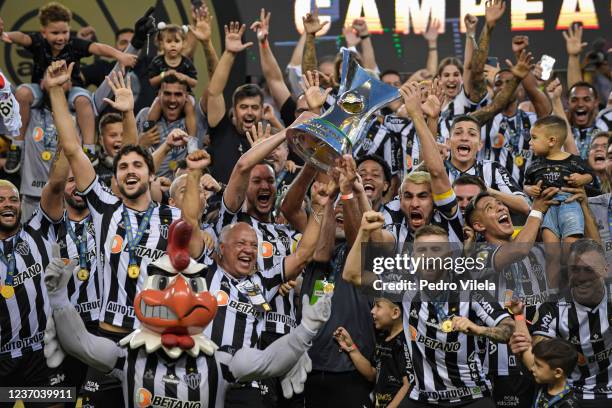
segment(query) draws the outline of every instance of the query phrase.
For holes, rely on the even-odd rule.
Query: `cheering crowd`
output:
[[[338,102],[342,55],[318,56],[315,37],[324,26],[315,9],[303,17],[304,29],[284,73],[267,38],[273,26],[266,10],[249,27],[256,35],[256,44],[244,40],[247,24],[226,22],[223,52],[219,55],[211,41],[212,19],[206,7],[193,8],[189,27],[154,20],[151,8],[130,28],[118,30],[114,46],[98,43],[92,26],[71,34],[71,11],[56,1],[39,8],[40,33],[7,32],[0,18],[0,40],[29,51],[33,58],[32,82],[13,87],[0,71],[0,134],[10,141],[0,174],[0,387],[76,387],[83,407],[502,407],[608,407],[612,405],[612,269],[612,78],[606,46],[588,50],[578,23],[563,33],[567,61],[567,75],[558,75],[528,49],[534,38],[513,36],[512,55],[501,64],[490,58],[497,23],[508,13],[503,0],[489,0],[483,19],[466,14],[465,61],[437,55],[438,21],[432,19],[423,35],[429,51],[423,68],[407,76],[377,59],[366,22],[359,18],[343,31],[350,58],[380,80],[399,89],[401,97],[378,111],[363,130],[363,139],[325,173],[289,150],[287,128],[323,114]],[[219,347],[265,349],[300,326],[304,301],[332,292],[331,313],[298,365],[311,369],[287,399],[280,378],[232,382],[223,396],[216,395],[217,371],[181,363],[152,352],[126,362],[120,359],[106,371],[69,353],[54,352],[56,305],[45,284],[46,269],[56,258],[73,259],[76,266],[67,283],[67,295],[89,333],[118,343],[141,325],[134,307],[135,298],[152,279],[161,291],[167,283],[157,264],[168,248],[170,225],[180,218],[193,227],[188,253],[203,269],[189,281],[192,291],[210,291],[220,306],[203,333]],[[486,266],[479,277],[497,283],[495,290],[464,297],[456,290],[407,291],[400,300],[381,293],[371,297],[361,289],[372,285],[364,248],[370,243],[385,243],[396,252],[442,256],[447,243],[478,254]],[[263,84],[246,83],[226,92],[236,57],[250,47],[258,48]],[[201,45],[210,81],[200,96],[195,94],[199,75],[192,58]],[[457,280],[462,274],[444,268],[416,271],[416,276],[431,282]],[[80,60],[91,55],[113,59],[83,65]],[[139,399],[143,389],[160,399]],[[39,401],[25,406],[63,406]],[[112,375],[125,364],[123,376]],[[165,309],[158,318],[172,318]],[[244,288],[247,281],[257,294]]]

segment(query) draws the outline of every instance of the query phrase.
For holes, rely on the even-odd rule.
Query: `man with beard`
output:
[[[232,111],[227,112],[223,93],[227,84],[236,55],[252,45],[252,43],[243,44],[241,39],[246,27],[237,22],[230,22],[229,27],[225,31],[225,50],[208,85],[207,118],[210,129],[210,141],[209,152],[215,159],[211,167],[212,176],[219,182],[227,183],[234,167],[241,155],[249,149],[249,143],[245,135],[247,131],[253,132],[253,126],[262,120],[263,108],[263,92],[257,85],[249,84],[242,85],[235,90],[232,97]]]
[[[98,269],[103,281],[102,302],[98,334],[116,341],[137,327],[133,306],[134,297],[143,284],[148,264],[163,255],[167,244],[167,232],[172,221],[180,216],[178,209],[162,205],[156,205],[151,199],[149,184],[154,176],[153,160],[148,152],[139,146],[124,145],[116,155],[113,162],[114,174],[121,196],[114,196],[99,180],[91,163],[81,148],[68,111],[65,96],[60,86],[70,78],[71,67],[66,67],[64,60],[52,63],[48,87],[61,147],[66,156],[75,177],[76,188],[87,202],[95,232],[98,255]],[[91,381],[102,383],[85,399],[91,405],[108,406],[122,400],[120,384],[106,385],[102,373],[96,373]]]
[[[140,137],[139,143],[148,145],[151,153],[165,142],[171,132],[175,129],[186,131],[185,116],[184,111],[190,97],[187,83],[180,80],[175,75],[167,75],[162,79],[158,95],[161,108],[161,118],[155,123],[146,121],[150,108],[144,108],[138,113],[137,120]],[[173,173],[177,166],[177,162],[184,159],[187,154],[187,149],[184,145],[180,147],[175,147],[163,161],[161,166],[156,171],[157,175],[172,179]],[[200,103],[195,104],[197,130],[196,135],[188,135],[196,138],[198,147],[202,149],[204,136],[206,134],[205,117]],[[149,140],[143,141],[145,131],[153,130],[156,126],[159,133],[155,138],[155,134],[146,136]]]
[[[502,111],[483,125],[486,133],[484,141],[484,148],[481,152],[484,158],[499,162],[515,180],[519,186],[523,185],[525,169],[530,165],[532,153],[529,148],[530,132],[531,127],[536,119],[551,114],[551,104],[546,94],[539,89],[537,79],[530,71],[521,81],[521,86],[512,94],[508,103],[504,106]],[[493,86],[493,93],[494,97],[513,81],[514,75],[510,69],[502,69],[495,76]],[[512,50],[518,58],[521,52],[528,47],[530,39],[526,36],[515,36],[512,41]],[[525,92],[532,102],[537,114],[526,112],[518,108],[518,101]]]
[[[598,129],[595,125],[599,101],[599,97],[597,91],[592,85],[587,82],[577,82],[568,90],[568,105],[569,121],[579,154],[584,160],[588,159],[589,150],[592,138]],[[600,129],[605,131],[606,129]]]
[[[609,273],[610,265],[606,260],[603,249],[597,242],[589,239],[580,239],[571,245],[568,260],[569,287],[557,301],[544,303],[539,307],[532,329],[533,340],[523,329],[514,333],[510,342],[511,350],[518,355],[523,354],[524,364],[529,365],[524,357],[530,353],[524,353],[544,338],[561,338],[570,342],[578,352],[578,364],[568,379],[582,408],[601,408],[610,406],[612,398],[612,355],[609,348],[612,343],[612,331],[610,325],[612,314],[610,295],[612,288],[606,278]]]
[[[552,186],[543,191],[533,204],[531,212],[523,229],[512,239],[514,232],[509,210],[502,202],[485,192],[474,197],[465,211],[466,222],[473,231],[468,234],[473,238],[475,231],[484,238],[485,243],[478,246],[471,251],[484,261],[485,267],[480,271],[473,271],[472,275],[482,281],[487,280],[495,283],[496,289],[491,295],[496,297],[501,306],[512,298],[520,299],[528,308],[528,319],[532,318],[538,305],[544,303],[556,290],[558,281],[556,277],[547,278],[545,270],[546,261],[543,247],[534,247],[544,214],[550,204],[557,204],[551,200],[559,189]],[[522,373],[516,359],[509,351],[508,347],[502,344],[486,344],[488,351],[488,362],[487,366],[493,382],[493,397],[498,405],[517,407],[530,407],[533,391],[531,379]]]
[[[100,179],[107,187],[111,187],[111,182],[113,173],[112,168],[112,162],[115,155],[123,145],[132,144],[136,144],[138,136],[134,114],[134,99],[131,87],[131,78],[129,75],[126,82],[121,71],[112,72],[107,81],[108,84],[115,96],[115,100],[106,99],[105,102],[120,113],[110,113],[103,115],[99,122],[99,134],[100,140],[97,153],[98,157],[98,163],[95,167],[96,173]]]

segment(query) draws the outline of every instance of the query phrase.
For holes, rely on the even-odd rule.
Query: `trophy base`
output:
[[[335,160],[341,158],[343,154],[350,154],[352,150],[351,144],[348,138],[338,129],[326,121],[318,119],[314,119],[290,128],[287,131],[287,137],[291,149],[306,162],[309,162],[322,171],[327,172],[330,168],[334,166]]]

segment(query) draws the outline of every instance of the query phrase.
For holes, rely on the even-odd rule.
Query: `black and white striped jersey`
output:
[[[608,108],[601,111],[598,115],[596,119],[595,126],[598,129],[602,131],[610,131],[612,128],[612,108]]]
[[[0,296],[0,360],[19,357],[26,353],[43,348],[43,339],[47,316],[50,312],[46,290],[43,279],[44,271],[50,261],[52,244],[56,239],[56,232],[51,221],[39,207],[30,220],[24,224],[16,235],[0,242],[2,252],[6,258],[15,257],[15,270],[12,283],[14,294],[8,297]],[[0,262],[0,286],[5,287],[8,269],[4,262]]]
[[[496,284],[496,291],[490,294],[497,299],[501,307],[504,307],[505,300],[517,297],[524,303],[527,320],[533,319],[538,306],[550,300],[553,294],[549,290],[545,268],[546,263],[544,250],[543,246],[534,246],[526,257],[499,271],[494,268],[494,261],[500,246],[485,243],[474,249],[475,256],[484,260],[485,266],[481,274],[476,275],[476,271],[472,271],[472,276],[480,280],[487,280]],[[507,344],[491,342],[487,340],[488,358],[484,361],[485,367],[492,376],[500,376],[521,375],[521,370],[518,357],[513,354]]]
[[[70,301],[79,313],[84,322],[95,321],[99,319],[101,305],[102,303],[101,290],[103,286],[102,277],[97,271],[97,257],[94,226],[90,216],[78,222],[68,220],[72,229],[79,240],[83,237],[83,233],[85,233],[87,251],[86,260],[88,274],[84,280],[78,273],[80,268],[75,269],[72,277],[68,283],[68,294]],[[58,226],[58,242],[62,258],[76,260],[78,266],[79,258],[78,247],[67,230],[66,221],[68,218],[67,213],[64,213],[64,218]]]
[[[526,112],[519,109],[515,115],[511,117],[506,116],[502,113],[497,114],[494,118],[483,126],[484,146],[480,153],[479,158],[499,163],[514,179],[519,186],[523,186],[524,174],[525,170],[531,162],[532,152],[529,145],[530,139],[530,129],[537,119],[537,114],[530,112]]]
[[[123,347],[114,369],[111,374],[121,381],[126,408],[155,407],[212,408],[220,408],[224,406],[225,394],[229,384],[234,381],[228,366],[231,357],[228,353],[219,350],[211,356],[204,354],[194,357],[185,353],[182,358],[173,359],[165,355],[163,351],[148,354],[145,347],[134,349]]]
[[[274,266],[282,263],[284,258],[294,252],[301,238],[302,234],[292,229],[289,225],[261,222],[241,210],[236,213],[230,213],[223,200],[216,227],[217,235],[224,226],[240,222],[244,222],[252,226],[256,233],[259,241],[258,266],[260,271],[272,270]],[[288,334],[292,328],[297,327],[294,299],[295,295],[293,288],[286,296],[277,295],[270,303],[271,311],[266,313],[265,318],[266,322],[264,331],[279,334]]]
[[[371,154],[375,154],[383,158],[390,166],[393,175],[397,175],[401,179],[407,174],[416,166],[420,163],[420,151],[419,140],[411,120],[393,114],[385,116],[382,123],[376,122],[376,126],[373,126],[362,142],[360,150],[356,154],[357,157]]]
[[[476,103],[471,101],[465,93],[463,86],[460,92],[442,111],[439,120],[439,136],[442,141],[448,140],[450,136],[450,132],[454,118],[460,115],[472,113],[490,104],[492,99],[487,93],[478,103]]]
[[[284,260],[270,269],[262,271],[245,278],[237,279],[214,263],[208,269],[206,279],[209,292],[215,296],[219,306],[213,321],[204,330],[204,334],[216,344],[231,346],[237,349],[244,347],[255,347],[261,333],[264,328],[264,317],[252,303],[242,285],[246,283],[258,286],[265,300],[270,303],[278,293],[278,289],[284,278]]]
[[[527,196],[525,194],[515,181],[501,164],[497,162],[489,160],[482,161],[478,160],[471,168],[463,172],[454,167],[449,159],[445,163],[450,182],[453,183],[455,179],[464,174],[474,175],[480,177],[484,182],[486,186],[504,193],[518,195],[527,200]]]
[[[464,316],[473,321],[479,320],[489,327],[493,327],[509,316],[494,299],[486,294],[482,295],[473,294],[471,301],[460,301],[458,292],[449,293],[446,301],[438,302],[422,301],[422,294],[414,291],[406,291],[403,302],[403,319],[405,335],[409,342],[409,348],[416,382],[409,394],[410,399],[425,402],[450,402],[468,401],[490,395],[492,385],[485,376],[479,354],[480,350],[477,341],[477,337],[454,331],[446,333],[441,330],[441,323],[451,316]]]
[[[125,227],[122,215],[124,207],[120,198],[116,196],[96,178],[92,183],[81,195],[86,199],[92,218],[96,235],[96,247],[98,251],[98,261],[97,270],[102,272],[103,287],[100,320],[112,325],[128,329],[135,329],[140,325],[134,314],[133,301],[138,291],[143,287],[148,265],[165,254],[169,228],[172,222],[180,217],[180,210],[166,205],[156,205],[153,210],[149,224],[135,250],[136,261],[140,269],[139,276],[135,279],[128,276],[129,253]],[[128,214],[134,236],[145,213],[126,208]]]
[[[612,400],[612,331],[609,326],[612,321],[612,302],[610,297],[612,286],[607,281],[604,296],[596,307],[587,307],[576,302],[569,293],[561,297],[555,302],[548,302],[541,305],[538,309],[537,315],[532,328],[532,334],[536,336],[557,337],[567,340],[575,347],[579,354],[578,363],[570,377],[571,384],[578,399],[583,400]]]
[[[438,204],[434,203],[433,214],[431,220],[431,224],[439,226],[446,230],[449,235],[449,242],[459,243],[463,242],[463,231],[464,221],[455,196],[451,189],[452,194],[447,197]],[[402,249],[406,242],[413,242],[414,238],[414,233],[408,224],[408,218],[401,209],[400,204],[400,199],[397,198],[385,205],[386,209],[391,219],[391,223],[387,223],[387,217],[385,217],[385,226],[388,231],[392,233],[395,238],[398,245],[397,249],[399,253],[403,252]]]

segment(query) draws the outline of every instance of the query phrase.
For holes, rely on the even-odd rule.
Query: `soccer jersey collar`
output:
[[[136,349],[140,347],[145,346],[147,354],[151,354],[162,348],[170,358],[176,359],[180,357],[184,351],[179,347],[168,348],[162,345],[160,333],[155,332],[144,327],[137,329],[119,341],[121,346],[128,346],[132,349]],[[218,349],[217,345],[202,333],[191,336],[195,343],[193,347],[185,352],[195,358],[202,352],[207,355],[211,356]]]

